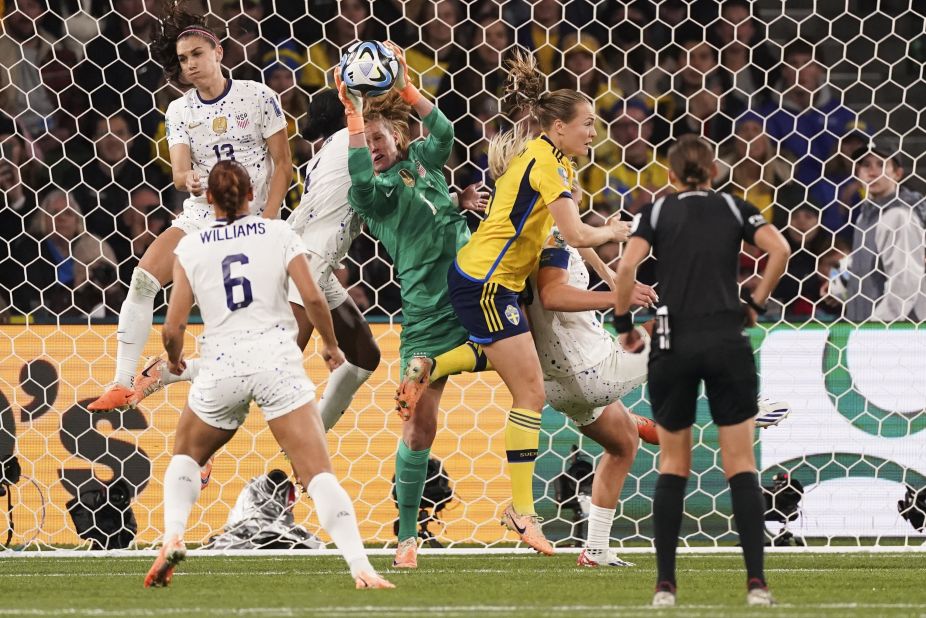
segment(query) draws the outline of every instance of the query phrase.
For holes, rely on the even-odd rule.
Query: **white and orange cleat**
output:
[[[210,481],[215,457],[213,455],[207,462],[200,470],[201,490],[206,488]]]
[[[107,387],[106,391],[97,399],[88,405],[87,409],[92,412],[103,412],[117,410],[122,410],[132,406],[132,401],[135,395],[134,389],[115,383]]]
[[[376,573],[364,571],[359,573],[355,578],[356,589],[392,589],[396,586]]]
[[[602,551],[600,556],[595,556],[595,552],[590,552],[586,547],[579,555],[577,561],[577,565],[581,567],[592,568],[596,568],[600,566],[623,567],[632,567],[636,564],[622,559],[617,556],[612,548]]]
[[[542,519],[536,515],[520,515],[515,512],[513,505],[509,505],[505,510],[500,523],[520,536],[521,540],[533,549],[538,552],[545,555],[553,555],[554,551],[553,547],[543,534],[540,523]]]
[[[408,421],[414,413],[417,403],[430,384],[430,374],[435,362],[430,357],[416,356],[410,360],[396,393],[396,410],[403,421]]]
[[[640,439],[649,444],[655,445],[659,445],[659,439],[656,424],[653,420],[630,412],[631,419],[635,422]]]
[[[417,569],[417,553],[418,545],[416,537],[410,537],[399,542],[396,551],[392,566],[393,568],[412,569]]]
[[[144,588],[157,587],[167,587],[171,582],[174,569],[186,556],[186,548],[183,542],[176,536],[164,543],[157,558],[145,578],[144,583]]]
[[[164,371],[167,371],[167,362],[158,355],[147,360],[142,370],[134,379],[134,395],[130,403],[131,406],[135,406],[147,397],[163,389],[165,385],[162,377]]]

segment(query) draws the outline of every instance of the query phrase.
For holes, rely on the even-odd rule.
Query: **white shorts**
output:
[[[577,427],[589,425],[599,418],[605,407],[616,401],[646,381],[650,338],[642,329],[638,329],[644,337],[645,349],[639,353],[630,353],[625,351],[615,338],[611,353],[597,365],[571,376],[546,380],[545,385],[546,400],[549,405],[572,419]]]
[[[197,376],[189,390],[188,404],[195,414],[208,425],[221,429],[234,430],[244,423],[252,400],[256,402],[263,412],[265,420],[269,421],[287,414],[315,399],[315,386],[300,366],[261,372],[252,375],[214,380]]]
[[[309,252],[307,254],[310,264],[310,271],[317,284],[325,296],[329,309],[333,311],[347,300],[349,294],[334,274],[332,265],[319,255]],[[294,283],[290,279],[288,294],[289,301],[303,307],[302,299]]]
[[[171,226],[179,228],[186,234],[192,234],[204,229],[216,221],[213,207],[208,204],[204,197],[190,197],[184,200],[182,211],[173,221]]]

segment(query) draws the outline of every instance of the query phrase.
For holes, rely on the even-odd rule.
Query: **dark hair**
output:
[[[693,187],[709,182],[711,175],[710,170],[715,158],[714,149],[704,140],[693,134],[686,134],[679,138],[675,144],[668,150],[668,157],[669,167],[678,179],[686,186]]]
[[[248,199],[248,194],[251,189],[251,181],[246,168],[235,160],[228,159],[217,162],[213,167],[208,178],[207,190],[211,198],[211,203],[218,205],[227,218],[229,223],[233,222],[237,217],[237,212]]]
[[[214,48],[218,46],[219,35],[206,25],[206,20],[204,16],[185,11],[181,8],[188,0],[161,0],[161,11],[160,26],[151,44],[151,54],[154,60],[160,64],[162,68],[167,81],[177,85],[189,85],[182,81],[180,63],[177,55],[176,46],[179,39],[188,36],[198,36],[204,39]]]
[[[809,55],[813,60],[814,54],[814,49],[812,45],[802,40],[798,40],[788,44],[784,49],[782,58],[786,62],[795,55]]]
[[[327,89],[316,93],[312,97],[308,110],[308,117],[302,132],[302,137],[308,141],[313,141],[323,137],[328,137],[346,126],[344,107],[340,100],[336,91],[332,89]]]

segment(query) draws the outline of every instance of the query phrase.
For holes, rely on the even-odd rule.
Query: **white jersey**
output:
[[[602,326],[595,311],[575,312],[555,312],[545,310],[540,303],[535,271],[529,279],[534,300],[527,308],[533,337],[544,375],[546,380],[572,376],[597,365],[612,352],[613,338]],[[569,275],[568,284],[577,288],[587,289],[590,279],[584,261],[576,249],[568,246],[557,236],[551,236],[542,251],[540,264],[565,268]]]
[[[179,242],[175,253],[189,280],[205,326],[199,341],[201,361],[200,378],[211,379],[244,376],[288,366],[302,366],[302,354],[295,342],[297,325],[288,301],[288,265],[293,258],[305,252],[304,244],[283,220],[269,220],[251,215],[228,224],[221,220],[194,234],[188,234]]]
[[[265,140],[287,126],[278,95],[264,84],[248,80],[229,80],[225,91],[214,100],[204,101],[194,87],[168,105],[165,121],[168,146],[183,144],[190,147],[193,169],[197,171],[204,184],[215,162],[224,159],[234,159],[247,169],[254,191],[254,200],[251,204],[251,214],[261,214],[266,204],[269,178],[272,173],[272,163]],[[206,204],[205,195],[193,199]]]
[[[337,269],[362,228],[362,222],[347,202],[351,182],[348,167],[348,132],[345,127],[327,138],[321,148],[308,163],[304,185],[305,189],[299,205],[291,214],[288,221],[302,238],[307,250],[322,257],[333,269]]]

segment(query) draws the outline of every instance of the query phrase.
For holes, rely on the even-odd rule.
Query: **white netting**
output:
[[[594,98],[600,119],[593,159],[580,161],[584,216],[592,223],[614,213],[630,216],[667,186],[665,151],[674,137],[694,131],[718,143],[722,157],[718,186],[744,196],[785,232],[795,252],[767,322],[752,332],[765,395],[791,402],[795,413],[783,426],[761,433],[758,445],[763,485],[785,470],[805,488],[799,508],[778,503],[796,534],[830,541],[840,537],[918,544],[921,540],[896,508],[906,483],[917,490],[926,487],[926,338],[916,323],[926,316],[919,293],[924,284],[922,176],[917,174],[924,138],[924,16],[913,0],[833,2],[601,1],[308,1],[212,0],[211,23],[227,29],[225,63],[235,78],[263,80],[282,95],[296,165],[307,162],[312,147],[297,135],[311,94],[324,87],[342,48],[358,38],[394,40],[404,47],[422,86],[454,122],[458,144],[447,170],[455,187],[486,179],[486,140],[507,125],[497,109],[505,74],[499,68],[517,44],[535,51],[552,87],[577,87]],[[14,480],[13,455],[23,467],[20,481],[0,486],[12,498],[13,542],[65,546],[80,543],[66,504],[74,496],[124,479],[137,524],[136,543],[149,544],[160,535],[163,474],[187,386],[172,386],[132,413],[89,415],[84,407],[112,376],[115,351],[114,321],[136,261],[178,210],[182,196],[171,187],[162,114],[177,92],[167,85],[147,50],[157,9],[151,0],[0,0],[4,17],[0,48],[0,199],[0,315],[10,324],[0,327],[0,454],[6,481]],[[328,439],[337,473],[355,501],[365,539],[380,545],[394,539],[391,481],[400,422],[390,411],[398,372],[399,298],[388,257],[366,233],[355,243],[342,276],[372,323],[384,361]],[[503,425],[509,396],[494,374],[450,379],[434,448],[454,485],[455,499],[428,528],[444,543],[485,545],[512,540],[496,524],[510,493],[503,458]],[[545,413],[535,487],[548,536],[559,541],[577,537],[589,479],[577,484],[573,443],[590,458],[600,451],[549,408]],[[274,468],[289,469],[259,415],[254,415],[217,458],[213,479],[194,511],[190,542],[218,533],[245,482]],[[693,544],[731,540],[732,520],[713,427],[699,425],[683,535]],[[626,484],[612,536],[623,543],[649,542],[655,449],[643,446]],[[852,153],[871,139],[904,171],[898,199],[874,206],[854,175]],[[765,264],[747,247],[741,259],[741,278],[748,287]],[[641,415],[650,413],[640,389],[625,399]],[[318,384],[325,378],[319,356],[312,354],[306,364]],[[296,522],[312,522],[304,499],[296,505]],[[296,173],[288,205],[297,203],[301,187]],[[146,354],[157,354],[160,337],[152,336]],[[617,247],[603,247],[601,255],[613,260]],[[0,544],[8,522],[0,515]],[[874,324],[859,328],[839,318]]]

